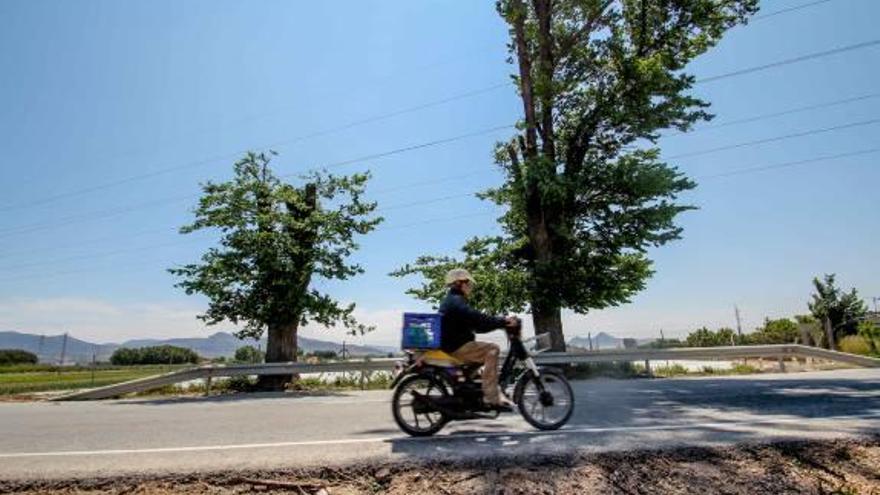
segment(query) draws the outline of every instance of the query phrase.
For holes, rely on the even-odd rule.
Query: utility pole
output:
[[[741,339],[742,337],[741,318],[739,310],[737,305],[735,305],[735,314],[737,326],[737,333],[739,338]]]
[[[878,301],[880,301],[880,297],[873,297],[872,299],[874,307],[874,311],[877,312],[878,312]]]
[[[64,363],[66,355],[66,350],[68,338],[68,333],[65,332],[63,336],[62,348],[61,352],[59,365],[63,367]]]
[[[38,346],[38,360],[41,359],[45,342],[45,336],[44,334],[40,336]]]
[[[93,344],[93,357],[92,361],[91,378],[91,382],[92,386],[94,386],[95,380],[95,372],[96,364],[97,346]]]
[[[593,343],[592,339],[591,332],[588,332],[588,336],[589,350],[592,351],[593,351]]]

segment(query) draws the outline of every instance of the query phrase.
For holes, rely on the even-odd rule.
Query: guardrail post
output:
[[[649,359],[645,359],[644,364],[645,362],[645,367],[646,373],[648,377],[653,377],[653,374]]]
[[[213,371],[212,369],[209,369],[206,376],[205,381],[205,396],[210,396],[212,387],[212,383]]]
[[[784,357],[782,356],[778,356],[778,361],[779,371],[784,373],[786,370],[785,366]]]

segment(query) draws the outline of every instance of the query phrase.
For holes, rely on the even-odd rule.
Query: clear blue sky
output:
[[[139,337],[208,334],[193,318],[205,301],[179,292],[164,268],[195,259],[209,240],[179,236],[175,229],[189,220],[200,180],[228,178],[235,154],[247,149],[275,149],[277,171],[283,174],[515,122],[521,109],[512,88],[504,88],[321,136],[296,139],[316,132],[505,82],[511,69],[505,62],[506,29],[489,1],[245,2],[190,1],[82,2],[8,0],[0,3],[0,109],[0,329],[55,333],[63,331],[104,342]],[[725,177],[707,177],[735,170],[878,147],[879,123],[669,161],[699,180],[699,188],[684,198],[700,208],[683,216],[684,239],[652,253],[658,273],[632,304],[582,317],[566,316],[569,336],[604,330],[631,336],[678,335],[699,325],[733,325],[733,304],[739,304],[748,330],[765,318],[804,312],[812,276],[833,271],[845,287],[856,287],[864,297],[880,296],[878,153]],[[493,142],[510,134],[498,131],[456,142],[339,167],[336,171],[372,170],[374,192],[387,220],[384,228],[365,239],[356,257],[368,271],[354,281],[321,285],[341,299],[359,303],[365,319],[382,327],[365,341],[394,343],[400,311],[425,307],[402,293],[412,282],[388,278],[387,272],[423,253],[453,253],[466,237],[495,231],[491,206],[467,196],[413,207],[396,206],[479,190],[499,180],[490,157]],[[712,103],[719,123],[880,92],[880,45],[697,86],[695,92]],[[734,29],[719,47],[692,64],[692,72],[702,78],[879,38],[880,3],[870,0],[833,0]],[[738,143],[880,118],[880,96],[845,104],[666,138],[661,143],[667,157]],[[170,168],[177,170],[47,202],[40,200]],[[766,0],[764,13],[810,3],[806,0]],[[410,183],[463,174],[458,181],[398,189]],[[341,332],[308,329],[306,334],[341,340]]]

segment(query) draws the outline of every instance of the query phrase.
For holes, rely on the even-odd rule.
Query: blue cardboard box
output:
[[[402,343],[402,349],[440,349],[442,316],[439,314],[417,313],[404,313],[403,318]]]

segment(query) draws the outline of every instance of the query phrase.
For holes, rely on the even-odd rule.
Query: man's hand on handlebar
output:
[[[512,337],[518,337],[521,332],[521,321],[518,317],[514,316],[509,316],[505,318],[506,320],[506,325],[505,329],[508,335]]]

